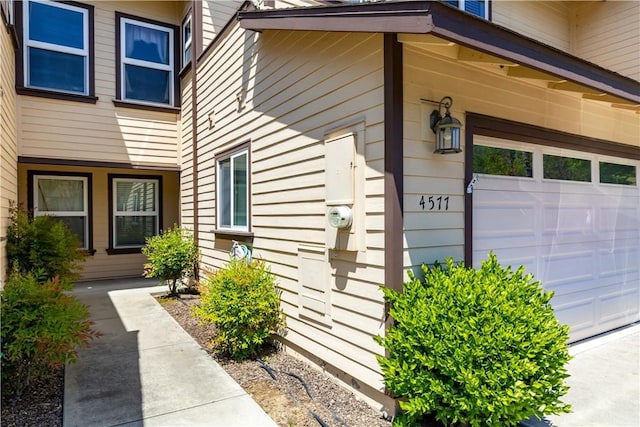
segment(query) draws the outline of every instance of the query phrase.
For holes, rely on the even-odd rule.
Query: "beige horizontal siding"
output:
[[[202,16],[203,20],[202,24],[203,36],[203,46],[206,48],[211,42],[221,31],[228,22],[233,18],[234,18],[239,8],[243,3],[243,0],[215,0],[211,1],[202,1]]]
[[[111,219],[109,210],[108,191],[108,174],[141,175],[162,175],[163,229],[179,223],[179,192],[178,173],[154,170],[74,167],[32,164],[19,164],[19,192],[18,199],[26,208],[28,204],[27,175],[28,170],[42,171],[91,173],[92,178],[93,222],[93,247],[96,251],[94,255],[87,257],[83,265],[82,280],[89,280],[128,277],[141,277],[146,257],[140,254],[127,254],[109,255],[106,251],[109,246],[109,223]]]
[[[317,6],[322,5],[326,5],[326,1],[312,0],[274,0],[274,8],[281,8],[302,7]]]
[[[7,268],[6,259],[6,232],[9,225],[9,212],[10,202],[17,202],[17,141],[16,134],[17,130],[16,115],[16,96],[13,88],[15,83],[13,46],[9,34],[4,28],[4,24],[0,19],[0,289],[4,281]]]
[[[640,81],[640,1],[610,1],[608,2],[582,2],[576,7],[575,18],[576,45],[573,53],[581,57],[618,73]]]
[[[376,35],[339,33],[245,32],[235,27],[198,69],[198,195],[201,213],[199,217],[203,263],[210,268],[218,268],[228,261],[229,240],[215,239],[215,176],[216,154],[244,141],[251,141],[251,216],[255,257],[268,261],[283,291],[283,305],[288,321],[287,340],[321,356],[327,362],[381,391],[382,386],[380,372],[374,357],[383,351],[372,339],[383,324],[384,305],[378,287],[384,279],[384,255],[380,222],[369,218],[383,215],[381,146],[383,136],[382,113],[382,36]],[[363,153],[366,167],[363,204],[367,233],[364,252],[357,261],[336,260],[333,268],[330,312],[335,314],[330,329],[298,315],[298,248],[301,243],[325,248],[326,224],[324,139],[327,132],[360,122],[364,123],[365,137]],[[204,125],[213,110],[216,123],[212,129]],[[183,154],[191,151],[190,141],[184,140]]]
[[[404,247],[403,262],[406,269],[418,270],[420,264],[452,257],[457,261],[462,261],[464,256],[464,153],[448,155],[434,154],[434,134],[428,127],[428,114],[438,106],[424,102],[420,99],[438,100],[445,96],[453,97],[452,115],[464,123],[465,112],[473,112],[619,143],[640,147],[640,116],[633,111],[613,108],[609,104],[583,100],[579,94],[548,89],[538,84],[510,78],[451,59],[445,58],[405,44],[404,55],[404,130],[405,134],[404,153]],[[422,196],[428,201],[428,197],[449,197],[448,211],[423,210],[419,203]]]
[[[510,1],[492,1],[491,5],[492,11],[492,22],[499,25],[506,27],[519,33],[564,51],[570,51],[571,37],[570,25],[571,13],[570,2],[560,1]]]
[[[178,114],[153,112],[136,109],[115,107],[112,101],[116,96],[115,61],[116,11],[180,26],[182,4],[178,2],[155,2],[153,8],[149,7],[150,3],[142,1],[96,1],[90,3],[95,6],[95,77],[96,95],[99,99],[95,105],[27,96],[19,96],[18,104],[20,155],[30,157],[57,158],[79,160],[97,160],[138,164],[177,165]]]

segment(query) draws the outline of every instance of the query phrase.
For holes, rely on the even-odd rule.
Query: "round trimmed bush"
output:
[[[418,425],[423,417],[428,415],[445,424],[466,423],[472,426],[513,425],[532,416],[569,412],[570,407],[559,400],[569,390],[564,381],[568,376],[566,365],[570,358],[567,344],[569,328],[557,321],[550,303],[553,293],[544,291],[539,283],[521,267],[515,272],[501,266],[493,252],[479,269],[467,268],[448,259],[445,267],[437,264],[432,268],[423,265],[424,282],[410,272],[402,294],[383,287],[385,300],[391,304],[390,313],[396,323],[386,331],[386,336],[375,338],[388,352],[388,357],[378,357],[385,384],[399,400],[401,414],[396,419],[395,425]]]
[[[280,294],[276,287],[275,277],[263,261],[234,258],[223,268],[207,279],[201,287],[201,305],[194,308],[194,312],[200,319],[216,325],[216,335],[212,340],[217,352],[229,354],[234,360],[241,360],[257,356],[264,342],[284,327],[284,316],[280,308]]]

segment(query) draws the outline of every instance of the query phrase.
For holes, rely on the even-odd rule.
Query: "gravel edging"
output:
[[[52,377],[34,382],[26,389],[20,399],[14,402],[8,400],[3,397],[0,419],[0,425],[3,427],[61,427],[63,416],[64,376],[64,367],[55,368]]]
[[[181,298],[172,300],[159,298],[160,303],[189,334],[222,366],[225,371],[249,393],[279,426],[319,427],[323,424],[329,426],[370,427],[391,427],[391,422],[382,418],[379,413],[346,389],[340,386],[319,370],[292,356],[272,348],[261,356],[261,360],[250,360],[238,362],[213,354],[209,342],[216,332],[213,325],[203,325],[191,315],[191,307],[200,303],[199,296],[181,295]]]
[[[161,305],[223,368],[237,382],[251,395],[279,426],[316,427],[323,425],[330,426],[367,427],[391,427],[391,422],[382,418],[378,412],[317,369],[290,355],[272,348],[266,351],[261,357],[261,361],[253,360],[238,362],[213,354],[209,341],[215,334],[215,326],[202,324],[191,315],[191,307],[199,303],[199,296],[182,294],[180,299],[157,298]],[[0,421],[1,427],[61,427],[63,418],[64,376],[64,366],[56,369],[51,377],[32,384],[15,403],[3,398]]]

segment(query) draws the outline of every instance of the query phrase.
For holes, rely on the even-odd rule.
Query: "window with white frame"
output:
[[[118,30],[120,42],[117,64],[119,77],[119,91],[118,96],[120,100],[147,103],[172,107],[175,103],[174,85],[175,69],[174,46],[175,31],[172,26],[149,22],[118,14]]]
[[[14,0],[0,0],[0,7],[4,20],[7,25],[14,25]]]
[[[446,0],[445,2],[474,15],[487,19],[489,19],[489,0]]]
[[[218,229],[223,229],[243,231],[249,231],[249,155],[248,148],[244,148],[226,156],[219,158],[217,162],[217,225]]]
[[[146,238],[158,234],[160,225],[159,213],[160,209],[159,203],[160,183],[159,179],[119,177],[111,177],[112,205],[112,228],[111,245],[113,249],[126,248],[139,248],[143,246]]]
[[[31,0],[22,2],[23,21],[23,64],[24,70],[23,83],[25,87],[84,95],[90,95],[89,71],[90,55],[89,28],[90,12],[89,7],[76,3],[71,4],[41,0]]]
[[[33,175],[33,208],[34,216],[50,215],[55,217],[67,225],[72,232],[77,236],[82,248],[89,249],[89,216],[88,177],[84,176]]]
[[[192,50],[192,17],[190,12],[183,21],[181,30],[182,36],[182,63],[183,67],[187,65],[191,60]]]

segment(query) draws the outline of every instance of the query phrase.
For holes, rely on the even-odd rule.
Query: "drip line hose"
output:
[[[296,379],[300,382],[310,399],[314,401],[314,397],[305,381],[297,374],[290,372],[281,372],[286,375]],[[276,374],[276,370],[260,359],[256,359],[262,369],[264,369],[271,377],[274,381],[278,381]],[[319,423],[321,427],[331,427],[320,416],[308,408],[306,408],[312,417]],[[339,416],[329,409],[325,408],[340,425],[344,427],[348,427],[347,423]],[[296,402],[301,403],[296,397],[287,390],[287,394],[293,398]]]
[[[293,373],[289,372],[285,372],[285,374],[298,380],[301,384],[305,390],[310,399],[312,399],[313,401],[314,398],[312,394],[307,385],[301,377]]]
[[[277,381],[277,376],[276,378],[275,372],[270,366],[260,359],[257,360],[263,369],[270,375],[273,380]]]

